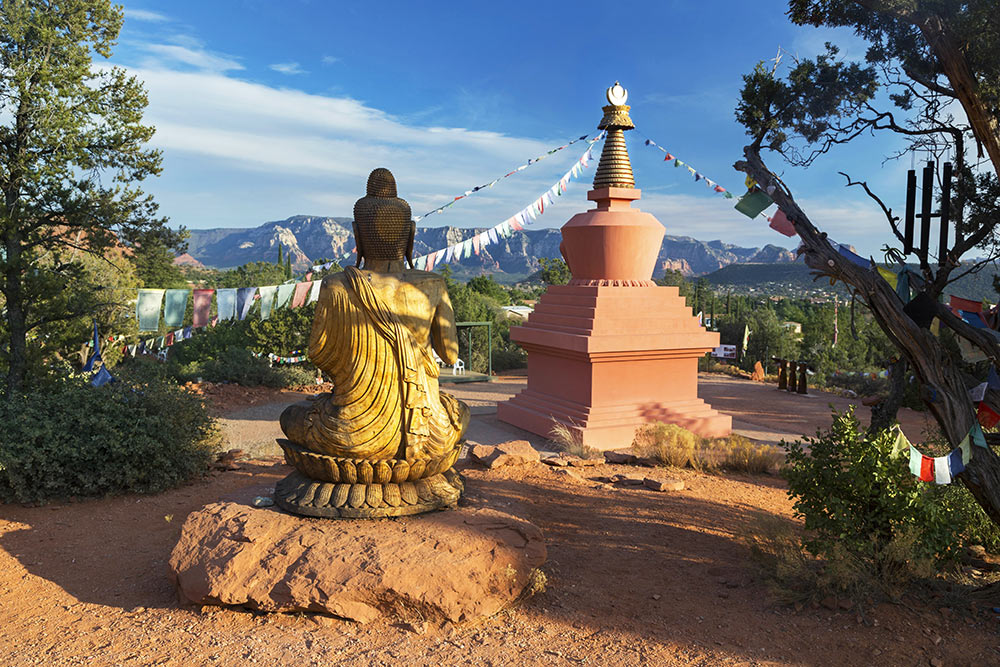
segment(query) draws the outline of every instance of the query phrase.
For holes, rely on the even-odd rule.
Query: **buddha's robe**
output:
[[[282,415],[282,427],[289,439],[311,450],[325,455],[374,460],[396,458],[414,459],[438,457],[451,451],[460,439],[468,422],[468,406],[438,389],[438,367],[429,350],[431,343],[443,359],[453,362],[457,356],[457,336],[450,302],[440,275],[421,271],[406,271],[401,274],[380,274],[351,268],[323,279],[309,346],[309,358],[332,378],[335,390]]]

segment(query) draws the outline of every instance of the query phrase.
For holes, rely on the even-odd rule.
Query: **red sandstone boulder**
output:
[[[526,465],[540,462],[540,455],[527,440],[516,440],[494,446],[477,444],[470,449],[471,456],[486,467],[492,469],[505,466],[516,465]]]
[[[234,502],[219,502],[189,514],[169,561],[170,576],[183,603],[242,606],[264,611],[303,611],[322,612],[364,623],[378,619],[402,622],[412,620],[412,610],[417,609],[429,623],[464,622],[491,616],[513,603],[538,575],[534,571],[545,561],[546,551],[541,531],[530,522],[490,509],[464,509],[389,520],[332,520],[298,517],[270,508],[258,508]]]

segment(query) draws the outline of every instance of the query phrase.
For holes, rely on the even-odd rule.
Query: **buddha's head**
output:
[[[415,224],[411,218],[411,210],[406,201],[397,197],[395,180],[389,169],[377,168],[370,173],[367,184],[367,195],[355,202],[353,229],[357,248],[357,266],[364,260],[366,268],[386,267],[388,262],[399,262],[406,258],[412,267],[412,254],[415,231]]]

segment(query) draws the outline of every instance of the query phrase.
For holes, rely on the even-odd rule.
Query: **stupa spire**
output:
[[[635,188],[635,183],[623,132],[635,128],[629,116],[630,106],[626,105],[628,92],[617,82],[607,89],[606,95],[609,105],[602,107],[604,115],[597,129],[606,130],[607,134],[593,184],[595,190],[603,188]]]

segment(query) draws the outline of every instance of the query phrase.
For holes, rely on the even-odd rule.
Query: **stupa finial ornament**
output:
[[[606,94],[609,104],[603,107],[604,115],[597,128],[608,131],[593,184],[594,189],[613,187],[618,188],[635,188],[635,183],[623,132],[635,127],[629,115],[630,106],[626,105],[628,91],[616,81],[614,85],[608,88]]]

